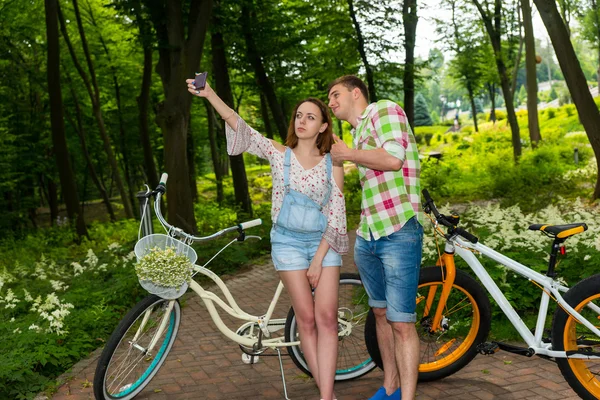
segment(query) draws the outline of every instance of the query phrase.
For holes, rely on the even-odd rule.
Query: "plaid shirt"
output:
[[[361,150],[368,150],[383,148],[392,155],[403,161],[402,168],[398,171],[380,171],[367,168],[357,164],[362,187],[361,220],[356,234],[369,241],[371,232],[375,240],[400,230],[407,221],[414,216],[423,225],[423,216],[420,198],[420,167],[419,156],[415,139],[404,112],[400,106],[390,100],[383,100],[370,104],[358,120],[357,128],[352,130],[354,148]]]

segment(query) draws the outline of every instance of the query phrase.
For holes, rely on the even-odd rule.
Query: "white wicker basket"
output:
[[[160,234],[152,234],[142,238],[136,243],[134,251],[138,261],[155,248],[164,249],[171,247],[175,249],[176,253],[185,255],[193,265],[197,259],[197,254],[193,248],[181,241],[168,235]],[[165,299],[175,299],[180,297],[187,291],[188,283],[184,281],[179,287],[170,287],[158,285],[148,280],[139,279],[140,285],[149,292]]]

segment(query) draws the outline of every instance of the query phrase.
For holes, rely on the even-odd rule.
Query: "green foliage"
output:
[[[543,140],[536,150],[525,148],[519,164],[512,163],[512,147],[509,127],[504,123],[483,123],[480,127],[480,133],[476,134],[468,127],[462,128],[459,138],[439,141],[434,135],[428,147],[432,150],[441,151],[443,155],[441,160],[424,158],[422,164],[422,185],[438,196],[459,202],[486,199],[497,199],[504,205],[520,204],[525,210],[532,210],[551,204],[558,194],[570,199],[578,195],[591,195],[591,187],[589,182],[594,180],[593,153],[586,135],[580,132],[584,129],[579,122],[576,111],[571,104],[557,109],[544,109],[540,114],[540,124]],[[527,124],[527,111],[519,111],[518,116],[520,124]],[[580,162],[575,166],[573,159],[573,150],[576,146],[579,150]],[[423,143],[420,148],[422,154],[427,154],[428,150]],[[417,130],[417,136],[423,131]]]
[[[428,107],[424,97],[421,93],[418,93],[415,98],[414,119],[414,123],[415,127],[424,126],[429,126],[433,125],[432,119],[429,113]]]

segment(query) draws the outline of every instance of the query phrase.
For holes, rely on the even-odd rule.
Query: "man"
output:
[[[420,201],[420,166],[415,139],[402,108],[391,101],[383,100],[369,105],[367,88],[364,82],[355,76],[343,76],[332,82],[328,89],[329,106],[336,117],[351,123],[354,143],[352,150],[338,137],[330,152],[334,161],[351,161],[357,164],[362,187],[361,216],[354,252],[354,257],[376,318],[377,336],[384,368],[384,383],[370,400],[399,399],[415,399],[419,359],[419,339],[415,328],[416,316],[416,297],[422,252],[423,218]]]

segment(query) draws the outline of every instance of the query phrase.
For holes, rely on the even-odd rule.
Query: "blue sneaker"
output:
[[[378,389],[378,391],[368,400],[401,400],[401,392],[399,387],[395,392],[394,391],[391,395],[387,395],[386,390],[383,386]]]
[[[386,393],[386,389],[383,386],[378,389],[378,391],[368,400],[386,400],[388,397]]]

